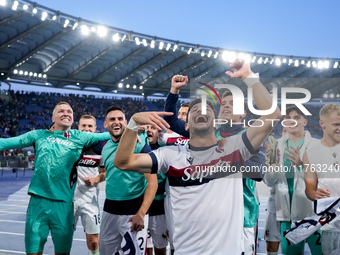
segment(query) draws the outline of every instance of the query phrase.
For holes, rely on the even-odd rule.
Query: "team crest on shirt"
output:
[[[335,159],[337,155],[337,153],[334,153],[332,155]]]
[[[188,158],[187,159],[188,163],[191,165],[192,165],[194,158],[195,157],[190,157]]]
[[[64,133],[64,137],[68,139],[72,138],[71,137],[71,135],[69,131],[65,131]]]

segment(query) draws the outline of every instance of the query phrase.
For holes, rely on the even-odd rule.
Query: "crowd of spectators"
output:
[[[10,100],[4,100],[0,98],[0,116],[1,120],[0,127],[1,137],[10,137],[18,135],[34,129],[49,129],[52,124],[51,119],[53,108],[59,101],[66,101],[71,105],[74,111],[75,124],[74,128],[76,128],[77,121],[82,114],[90,114],[96,117],[100,124],[101,124],[105,116],[105,111],[109,106],[118,105],[125,111],[127,119],[128,119],[136,112],[149,110],[148,108],[142,99],[128,97],[119,99],[108,97],[97,98],[91,95],[59,94],[61,93],[43,93],[16,91],[17,92],[11,91],[8,96]],[[152,110],[160,110],[162,102],[159,100],[154,100]],[[103,131],[103,125],[98,125],[99,131]],[[149,101],[147,105],[151,105]],[[164,99],[163,102],[164,107]]]
[[[162,110],[165,103],[165,99],[155,99],[148,101],[140,98],[126,97],[119,98],[110,96],[98,98],[93,95],[82,95],[40,92],[41,93],[18,91],[10,91],[6,98],[0,96],[0,137],[12,137],[36,129],[49,129],[52,124],[51,119],[53,108],[59,101],[66,101],[71,105],[74,111],[75,124],[73,128],[76,128],[77,121],[82,114],[91,114],[97,118],[98,132],[104,131],[103,123],[105,115],[105,111],[109,106],[118,105],[123,109],[128,120],[136,112],[152,110]],[[322,105],[307,105],[306,107],[313,115],[308,117],[309,122],[307,128],[314,137],[321,137],[322,131],[318,123],[318,113]],[[280,124],[273,131],[274,136],[280,136],[281,130]],[[258,118],[249,113],[246,120]],[[181,105],[179,101],[178,107]]]

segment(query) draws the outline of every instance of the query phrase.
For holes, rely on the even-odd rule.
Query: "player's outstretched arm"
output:
[[[142,153],[138,154],[134,154],[135,145],[137,141],[138,125],[143,124],[149,124],[153,125],[160,130],[168,128],[169,126],[166,122],[161,116],[166,115],[170,115],[173,113],[163,112],[141,112],[135,114],[132,116],[128,125],[123,134],[116,152],[115,158],[113,164],[119,169],[125,171],[133,171],[143,173],[150,173],[152,166],[152,160],[150,155]]]
[[[33,131],[31,131],[19,136],[10,138],[0,138],[0,152],[1,150],[16,149],[20,149],[31,146],[34,144],[35,140],[39,135],[36,133],[39,131],[35,130]]]
[[[252,71],[250,67],[249,63],[244,61],[241,68],[237,69],[230,65],[234,72],[227,71],[226,73],[233,78],[241,78],[248,86],[252,88],[252,91],[255,102],[259,110],[267,110],[271,108],[272,104],[272,99],[269,93],[262,83],[260,82],[258,77]],[[281,112],[277,106],[273,113],[263,116],[259,119],[263,121],[263,126],[259,127],[252,127],[248,128],[247,132],[247,136],[251,143],[254,149],[258,149],[275,126],[278,122],[281,117]],[[274,119],[277,121],[266,121]]]

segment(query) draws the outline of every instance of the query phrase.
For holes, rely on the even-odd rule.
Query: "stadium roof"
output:
[[[175,74],[188,75],[189,78],[214,78],[215,83],[230,83],[230,79],[224,74],[227,69],[226,58],[242,57],[251,63],[254,72],[259,72],[265,85],[271,90],[272,85],[279,87],[302,87],[308,89],[314,98],[321,97],[326,93],[339,98],[340,88],[337,84],[337,79],[324,79],[340,77],[339,59],[322,59],[310,57],[276,55],[252,52],[240,52],[166,39],[108,26],[57,11],[30,1],[0,0],[0,81],[9,83],[13,82],[34,85],[52,86],[57,88],[68,87],[77,88],[85,90],[96,88],[104,92],[115,92],[131,94],[164,95],[169,91],[171,78]],[[189,96],[189,87],[182,90],[184,98]]]

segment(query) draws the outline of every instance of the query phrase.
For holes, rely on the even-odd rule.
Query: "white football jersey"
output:
[[[101,155],[91,155],[95,153],[89,153],[86,151],[83,156],[78,163],[77,168],[77,175],[78,173],[77,184],[74,196],[74,200],[81,199],[87,202],[94,202],[94,203],[98,201],[99,190],[96,185],[89,187],[85,185],[84,178],[87,177],[95,177],[99,175],[99,167],[104,167],[103,159]]]
[[[158,137],[158,141],[157,141],[160,147],[170,145],[184,145],[188,143],[189,142],[189,138],[184,137],[174,132],[169,134],[163,132],[159,138]]]
[[[307,148],[307,153],[310,165],[316,173],[318,178],[318,188],[328,189],[332,197],[340,197],[340,165],[340,143],[336,146],[332,147],[327,147],[322,144],[320,139]],[[339,219],[335,219],[329,224],[324,225],[321,230],[325,231],[340,232],[340,216]]]
[[[173,235],[174,247],[177,255],[198,254],[209,254],[220,255],[231,254],[240,255],[243,251],[243,217],[244,213],[242,175],[239,170],[242,164],[255,153],[245,133],[241,135],[230,137],[222,150],[217,145],[201,148],[194,147],[188,144],[162,147],[150,153],[153,163],[153,172],[167,172],[168,176],[170,193],[170,203],[173,220],[174,231]]]

